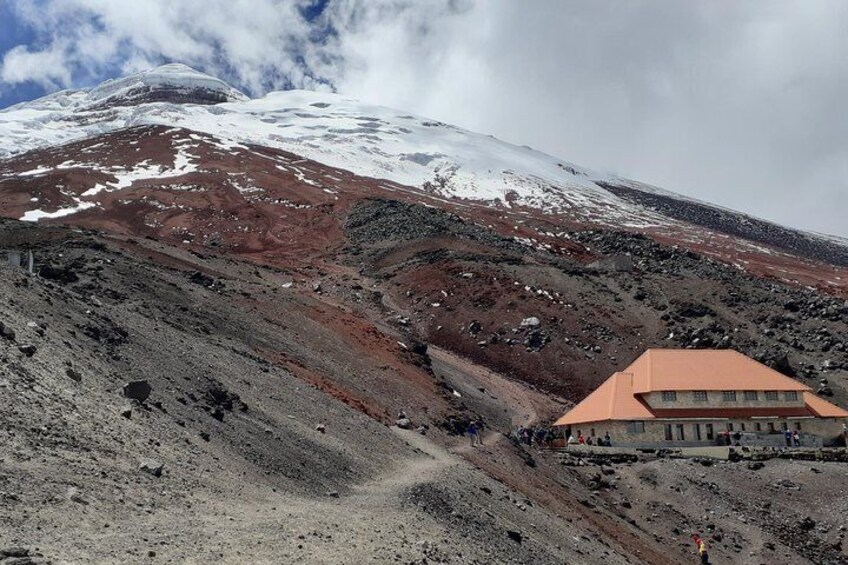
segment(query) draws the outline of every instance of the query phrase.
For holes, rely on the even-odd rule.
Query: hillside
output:
[[[842,407],[848,405],[848,269],[843,241],[784,228],[443,124],[325,94],[290,92],[252,100],[218,80],[180,66],[169,66],[83,91],[63,92],[0,113],[0,248],[0,253],[33,251],[35,272],[0,263],[0,382],[2,451],[0,479],[0,564],[5,548],[23,546],[36,563],[680,563],[693,559],[689,531],[709,532],[716,563],[847,563],[843,520],[848,483],[842,463],[774,459],[761,468],[658,458],[586,461],[522,447],[506,437],[514,425],[548,423],[648,347],[733,347],[801,380]],[[473,418],[486,422],[485,447],[472,450],[455,429]],[[122,386],[144,380],[153,390],[142,402],[124,397]],[[159,477],[138,468],[146,458],[165,465]],[[413,429],[395,427],[400,411],[407,413]]]

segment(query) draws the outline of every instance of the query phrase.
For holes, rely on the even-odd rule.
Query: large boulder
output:
[[[151,385],[145,380],[139,380],[135,381],[132,381],[124,385],[122,389],[124,396],[142,403],[146,401],[152,391]]]

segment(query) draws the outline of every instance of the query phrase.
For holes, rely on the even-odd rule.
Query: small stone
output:
[[[19,547],[8,547],[0,550],[0,557],[4,558],[11,557],[25,557],[29,556],[29,550],[25,548]]]
[[[398,427],[402,429],[411,429],[412,425],[411,421],[407,418],[401,418],[396,421],[397,428]]]
[[[14,330],[8,326],[0,322],[0,336],[9,341],[16,341],[16,334]]]
[[[211,441],[210,440],[210,434],[207,432],[200,432],[199,435],[200,438],[207,442]]]
[[[328,491],[328,496],[332,498],[339,498],[340,496],[339,492],[337,491],[330,491],[329,493]]]
[[[314,428],[320,433],[324,433],[326,432],[326,428],[324,424],[319,424]]]
[[[538,328],[541,324],[539,318],[535,317],[529,317],[522,320],[520,324],[520,328]]]
[[[150,557],[156,557],[156,552],[152,550],[150,550],[147,552],[147,556]]]
[[[127,419],[131,419],[132,413],[132,408],[130,407],[124,407],[121,411],[121,416]]]
[[[520,544],[522,543],[523,537],[521,532],[513,530],[508,530],[507,532],[507,536],[513,541]]]
[[[66,376],[72,380],[76,382],[81,382],[82,378],[82,376],[79,372],[74,369],[70,367],[66,369]]]
[[[156,477],[160,477],[164,468],[164,464],[156,460],[148,458],[143,458],[139,466],[139,470],[147,473],[152,475]]]
[[[22,345],[18,347],[19,351],[28,357],[32,357],[37,351],[37,347],[30,344],[25,344],[27,345]]]

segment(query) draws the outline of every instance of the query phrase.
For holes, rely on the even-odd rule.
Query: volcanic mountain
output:
[[[10,409],[1,413],[11,473],[0,475],[0,519],[8,532],[0,541],[36,547],[61,562],[147,561],[160,554],[176,562],[259,562],[676,563],[689,558],[685,529],[716,532],[714,555],[784,563],[845,563],[836,532],[843,509],[791,460],[769,466],[773,479],[753,488],[751,470],[663,460],[635,465],[571,466],[554,454],[527,450],[504,436],[517,424],[546,424],[649,347],[733,347],[805,382],[844,406],[848,373],[848,243],[838,238],[797,231],[425,118],[327,93],[287,91],[252,99],[218,79],[175,63],[77,91],[62,91],[0,112],[0,250],[33,255],[35,276],[12,265],[0,268],[0,349],[4,369],[0,391]],[[487,447],[471,451],[457,434],[471,418],[484,421]],[[149,399],[125,407],[120,387],[131,380],[146,380],[154,389]],[[133,468],[144,455],[167,463],[163,477],[138,477]],[[848,489],[840,464],[822,463],[832,489]],[[805,490],[806,506],[777,483],[788,472]],[[425,434],[391,428],[400,412]],[[70,527],[79,527],[72,544],[53,540]],[[762,497],[773,497],[781,513],[757,507]]]

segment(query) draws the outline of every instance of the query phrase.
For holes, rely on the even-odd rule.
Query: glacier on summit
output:
[[[160,125],[180,127],[210,134],[228,142],[274,147],[363,176],[387,180],[425,190],[438,196],[497,203],[507,207],[517,204],[555,212],[565,211],[589,221],[621,213],[617,220],[641,227],[668,222],[665,218],[635,207],[594,183],[598,180],[613,182],[617,179],[585,169],[541,152],[400,111],[362,103],[337,94],[303,91],[272,92],[259,99],[250,99],[222,81],[182,65],[172,64],[110,81],[88,90],[63,91],[0,111],[0,158],[42,147],[56,145],[133,126]],[[207,97],[199,102],[191,99],[200,89]],[[157,92],[173,100],[161,100],[151,94]]]

